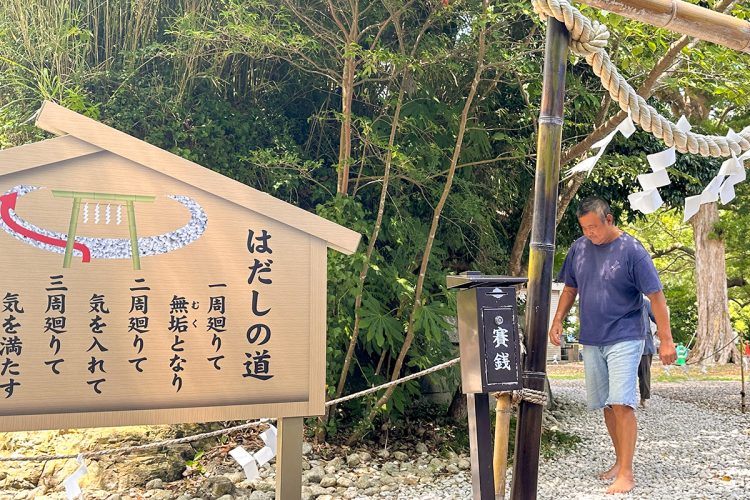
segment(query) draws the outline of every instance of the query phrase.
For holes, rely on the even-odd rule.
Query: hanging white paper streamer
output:
[[[259,466],[262,466],[276,456],[277,448],[277,430],[272,424],[267,430],[259,435],[266,445],[260,450],[253,455]]]
[[[67,498],[71,500],[81,495],[82,491],[78,483],[83,476],[88,472],[83,458],[80,454],[77,458],[79,466],[73,474],[63,481]]]
[[[722,175],[726,175],[720,189],[720,199],[722,204],[726,204],[733,200],[735,196],[735,185],[746,180],[746,174],[744,166],[744,160],[750,157],[750,151],[743,153],[738,159],[733,152],[731,158],[723,162],[721,167],[717,176]],[[742,138],[731,129],[727,134],[727,138],[737,140]]]
[[[229,453],[239,464],[243,469],[248,480],[252,480],[259,477],[258,465],[254,458],[243,447],[239,446],[229,452]]]
[[[702,195],[695,195],[697,196],[692,196],[685,199],[685,208],[684,213],[683,222],[687,222],[690,218],[698,212],[701,204]]]
[[[666,169],[661,169],[649,174],[641,174],[637,176],[637,179],[644,191],[646,191],[667,185],[671,182],[668,176]]]
[[[635,131],[635,126],[630,116],[630,112],[628,115],[617,127],[614,131],[592,145],[590,149],[598,148],[599,150],[595,155],[584,160],[568,170],[567,176],[580,172],[586,172],[590,174],[596,164],[601,157],[616,133],[620,132],[625,138],[629,138]]]
[[[647,159],[653,171],[662,170],[672,165],[676,162],[676,151],[674,146],[663,151],[649,155],[647,155]],[[677,129],[685,133],[691,130],[692,127],[688,121],[685,115],[681,116],[676,125]]]
[[[263,440],[267,447],[271,449],[275,455],[277,451],[277,430],[275,426],[269,424],[269,428],[267,430],[260,434],[261,439]]]
[[[704,189],[701,195],[686,198],[683,222],[687,222],[690,218],[698,212],[700,204],[714,202],[720,199],[722,204],[727,204],[735,198],[735,185],[746,180],[746,172],[744,166],[744,161],[750,157],[750,151],[747,151],[738,157],[732,152],[732,157],[724,161],[721,166],[718,173]],[[738,141],[742,138],[730,128],[727,134],[727,138]]]
[[[683,114],[678,121],[676,125],[677,129],[681,131],[686,133],[692,129],[692,127],[687,119]]]
[[[735,198],[734,182],[732,182],[730,178],[727,178],[721,187],[720,192],[720,199],[722,206],[728,203]]]
[[[718,200],[722,182],[724,177],[725,176],[716,175],[704,189],[701,195],[701,204],[709,203],[714,202]]]
[[[676,151],[674,147],[665,150],[657,153],[647,155],[647,159],[651,167],[654,172],[666,169],[666,167],[673,165],[676,161]]]
[[[740,174],[745,171],[742,163],[733,153],[731,158],[726,160],[723,162],[717,175],[735,175]]]
[[[663,204],[663,200],[661,198],[657,189],[652,189],[646,191],[634,193],[628,196],[628,199],[632,208],[640,211],[646,215],[655,211]]]
[[[676,151],[674,147],[653,154],[647,155],[647,159],[653,173],[638,175],[637,179],[643,190],[644,191],[631,194],[628,198],[631,203],[631,207],[644,213],[651,213],[661,206],[663,202],[656,188],[665,186],[671,183],[667,173],[666,168],[672,165],[676,162]],[[684,132],[690,131],[691,127],[687,119],[682,115],[676,125],[678,129]]]
[[[636,128],[629,111],[628,112],[628,116],[618,125],[617,129],[625,138],[629,138],[636,130]]]
[[[265,446],[253,455],[253,457],[257,462],[259,466],[263,466],[276,456],[269,447]]]
[[[569,175],[580,172],[586,172],[590,174],[596,164],[603,154],[607,146],[614,136],[617,131],[615,130],[604,138],[591,146],[591,149],[599,148],[599,151],[593,156],[585,159],[573,167],[569,169],[568,174]]]

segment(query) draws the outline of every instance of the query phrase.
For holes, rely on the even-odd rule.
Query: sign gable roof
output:
[[[348,255],[356,251],[360,238],[358,233],[248,186],[186,159],[51,102],[45,101],[37,115],[36,126],[62,137],[0,151],[0,161],[11,164],[0,172],[0,176],[51,163],[48,158],[53,157],[55,162],[95,153],[105,150],[198,188],[209,192],[322,240],[326,241],[327,246]]]

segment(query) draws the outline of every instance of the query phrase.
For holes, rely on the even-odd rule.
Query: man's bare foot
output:
[[[628,474],[619,474],[615,480],[606,491],[607,494],[626,493],[632,490],[635,486],[635,482],[632,473]]]
[[[614,479],[617,475],[619,471],[619,465],[615,464],[608,470],[601,473],[600,472],[599,478],[603,480],[609,480]]]

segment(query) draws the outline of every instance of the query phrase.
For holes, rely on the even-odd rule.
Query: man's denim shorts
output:
[[[602,346],[585,345],[583,349],[583,355],[587,396],[587,405],[590,410],[596,410],[613,405],[625,405],[636,408],[636,390],[637,370],[644,347],[645,340],[627,340],[612,345]]]

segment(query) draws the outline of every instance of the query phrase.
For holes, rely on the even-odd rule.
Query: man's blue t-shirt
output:
[[[563,264],[559,277],[565,284],[578,290],[580,314],[580,343],[585,345],[604,346],[627,340],[644,339],[644,329],[642,317],[643,294],[655,293],[663,288],[651,258],[640,242],[628,234],[624,233],[608,244],[595,245],[585,237],[579,238],[572,246]]]

